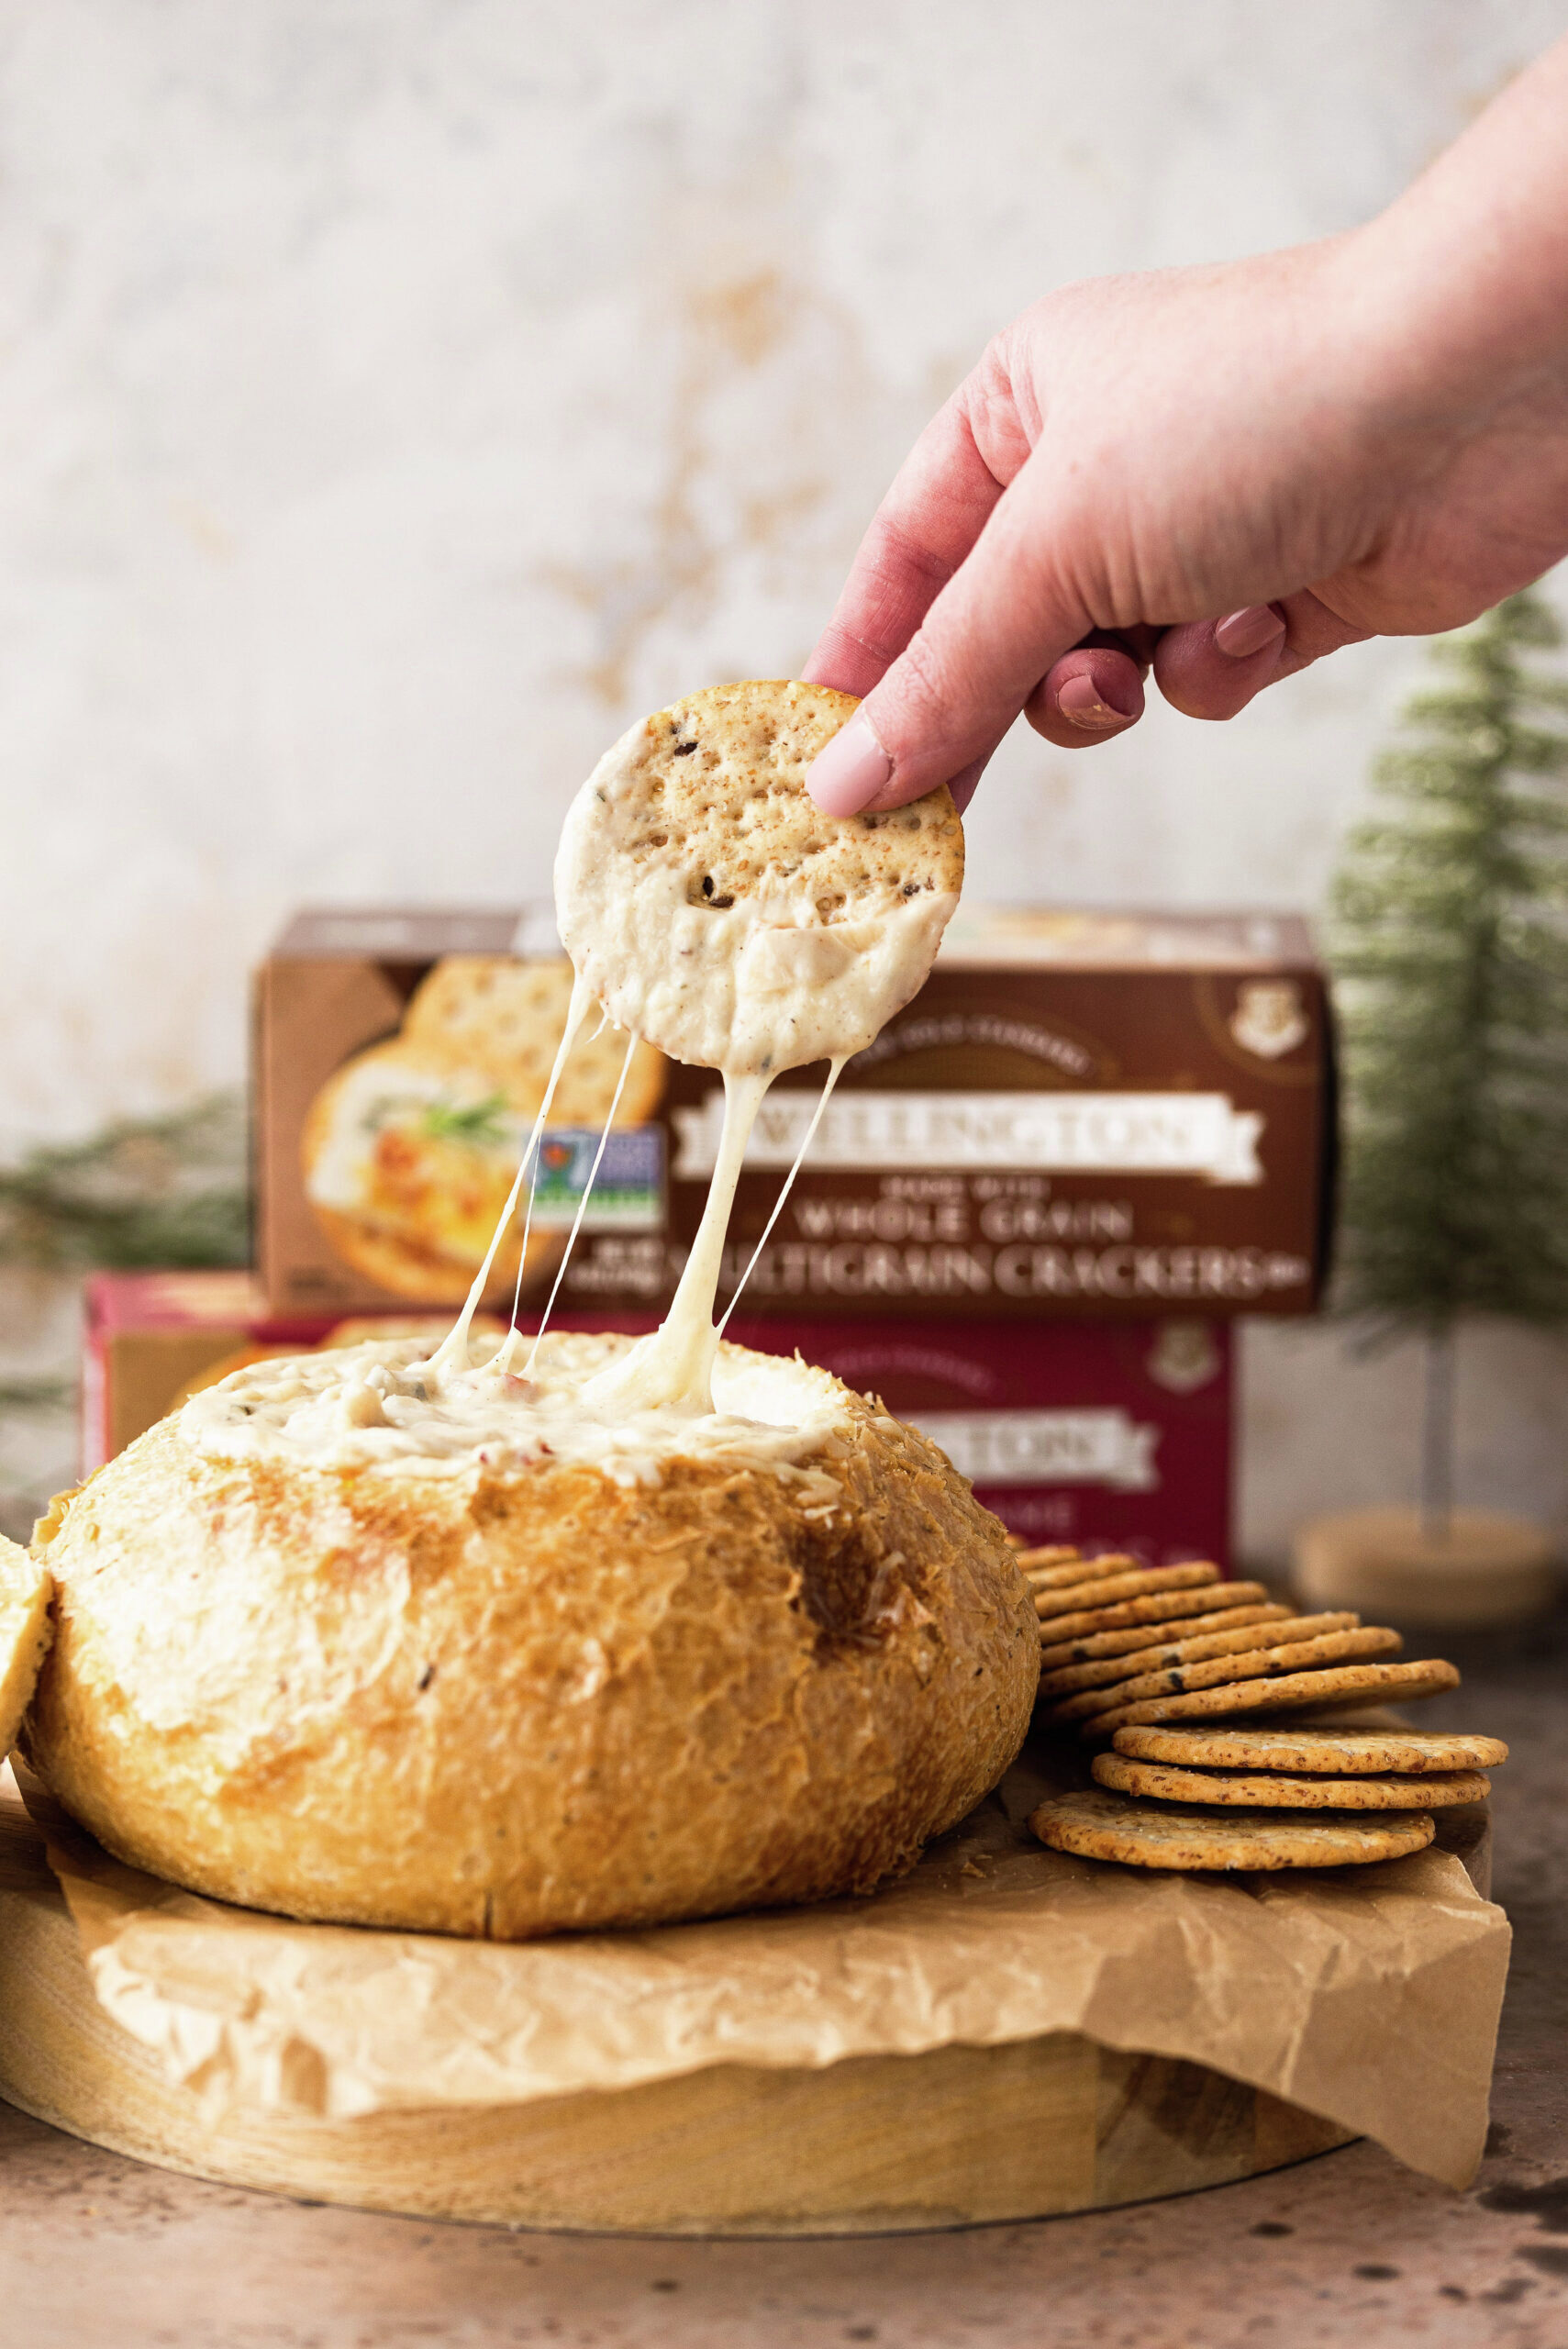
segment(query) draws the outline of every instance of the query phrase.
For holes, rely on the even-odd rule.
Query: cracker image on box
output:
[[[340,1259],[380,1287],[420,1303],[461,1303],[481,1265],[544,1092],[571,999],[572,970],[566,960],[521,962],[501,955],[450,954],[437,963],[412,996],[399,1034],[355,1054],[321,1086],[306,1118],[300,1148],[306,1196],[317,1220]],[[624,1032],[606,1025],[584,1033],[566,1064],[540,1151],[539,1195],[522,1277],[525,1293],[556,1265],[582,1182],[572,1187],[578,1157],[590,1155],[574,1138],[596,1138],[611,1107],[628,1046]],[[651,1045],[638,1045],[613,1121],[618,1130],[641,1128],[660,1106],[665,1063]],[[517,1276],[519,1231],[498,1252],[486,1294],[495,1300],[509,1294]],[[639,1187],[651,1214],[659,1205],[660,1174],[651,1160],[623,1185],[634,1214]],[[601,1216],[616,1212],[615,1163],[611,1161],[595,1190]]]

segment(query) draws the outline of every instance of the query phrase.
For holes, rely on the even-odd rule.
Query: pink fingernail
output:
[[[1073,675],[1065,681],[1057,694],[1058,707],[1070,723],[1085,730],[1100,731],[1120,727],[1131,722],[1129,713],[1119,711],[1103,699],[1092,675],[1085,673]]]
[[[1270,604],[1241,608],[1221,618],[1215,626],[1214,640],[1218,649],[1231,658],[1241,659],[1253,655],[1279,639],[1285,632],[1285,622]]]
[[[865,808],[889,781],[894,765],[864,715],[856,714],[825,747],[807,772],[806,787],[817,806],[827,815],[840,817],[852,816]]]

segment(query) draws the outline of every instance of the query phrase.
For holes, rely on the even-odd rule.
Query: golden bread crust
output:
[[[47,1568],[9,1539],[0,1535],[0,1763],[11,1750],[52,1637],[50,1612],[53,1582]]]
[[[820,1483],[765,1468],[674,1461],[656,1483],[622,1487],[591,1466],[417,1475],[338,1472],[199,1454],[166,1419],[102,1471],[39,1527],[40,1554],[58,1585],[58,1633],[24,1731],[26,1753],[70,1810],[118,1856],[197,1891],[297,1916],[517,1939],[571,1928],[643,1924],[864,1890],[912,1864],[925,1840],[962,1817],[1006,1768],[1024,1738],[1039,1665],[1033,1608],[1000,1528],[934,1446],[847,1396],[848,1457],[826,1463],[845,1495],[831,1517],[804,1514]]]

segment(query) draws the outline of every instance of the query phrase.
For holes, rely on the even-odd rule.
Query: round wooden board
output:
[[[155,2057],[111,2020],[95,1998],[71,1917],[37,1832],[6,1780],[0,1787],[0,2095],[36,2118],[121,2154],[213,2180],[375,2210],[556,2230],[725,2236],[774,2236],[898,2232],[1044,2216],[1184,2192],[1269,2171],[1350,2141],[1336,2126],[1195,2065],[1110,2051],[1071,2032],[992,2048],[952,2046],[923,2055],[855,2058],[817,2072],[722,2065],[649,2087],[511,2106],[398,2110],[340,2122],[232,2112],[209,2125],[195,2094],[168,2081]]]

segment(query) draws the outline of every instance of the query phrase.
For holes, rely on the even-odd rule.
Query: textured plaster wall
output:
[[[240,1075],[246,969],[300,898],[507,900],[545,888],[559,814],[587,765],[631,717],[704,681],[798,665],[889,471],[994,328],[1038,291],[1073,275],[1226,255],[1343,228],[1384,203],[1517,66],[1568,24],[1563,0],[1315,0],[1308,9],[1224,0],[596,0],[594,7],[498,0],[0,0],[0,1153]],[[1077,760],[1021,735],[997,761],[972,824],[971,887],[978,896],[1315,905],[1374,740],[1420,656],[1389,645],[1342,656],[1221,730],[1155,713],[1132,739]],[[1315,1413],[1376,1479],[1362,1410],[1333,1404],[1310,1364],[1339,1363],[1318,1337],[1254,1344],[1248,1386],[1258,1437],[1247,1508],[1261,1540],[1323,1471]],[[1539,1399],[1556,1366],[1489,1354],[1488,1391]],[[1533,1489],[1557,1505],[1559,1442],[1529,1467]]]

